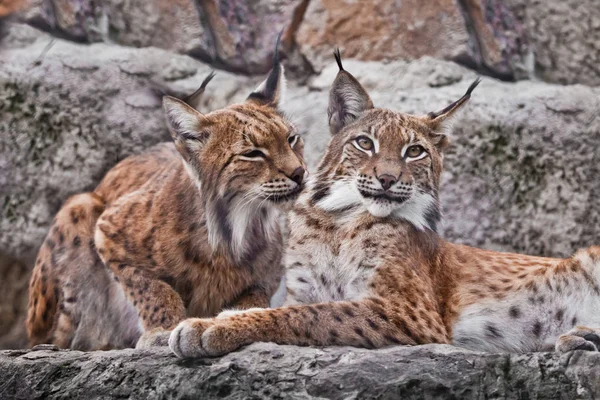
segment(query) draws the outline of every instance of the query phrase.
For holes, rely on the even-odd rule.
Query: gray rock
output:
[[[210,35],[201,21],[201,13],[191,0],[112,0],[102,2],[102,12],[97,24],[105,37],[96,40],[110,40],[123,45],[139,47],[146,47],[153,46],[185,54],[200,51],[214,57]]]
[[[365,61],[413,60],[426,56],[455,61],[493,76],[508,80],[528,78],[529,72],[527,36],[522,24],[503,2],[491,0],[430,0],[426,1],[414,0],[395,1],[383,0],[359,1],[335,1],[311,0],[308,4],[303,20],[298,29],[296,41],[301,51],[316,71],[321,71],[329,62],[333,48],[338,47],[342,48],[347,57]]]
[[[596,86],[600,86],[600,5],[597,0],[560,0],[556,1],[542,0],[507,0],[506,4],[517,15],[524,25],[535,56],[535,74],[545,81],[566,84],[579,83]]]
[[[258,399],[273,398],[316,399],[564,399],[593,399],[600,396],[600,382],[597,378],[597,366],[600,361],[600,354],[577,351],[571,354],[537,353],[520,355],[475,353],[444,345],[433,345],[366,350],[346,347],[306,348],[259,343],[217,359],[179,360],[166,349],[153,352],[132,350],[83,353],[75,351],[0,351],[0,398],[71,398],[184,399],[197,398]]]
[[[192,0],[114,0],[99,2],[87,0],[28,0],[28,6],[16,14],[19,19],[59,36],[86,43],[106,41],[137,47],[159,47],[182,53],[201,50],[210,53],[212,46],[209,33],[205,31],[199,11]]]
[[[227,70],[251,74],[265,73],[270,69],[274,43],[278,33],[293,23],[296,10],[303,0],[250,1],[243,0],[105,0],[101,2],[86,0],[29,0],[29,7],[17,13],[20,20],[31,24],[57,36],[84,43],[108,42],[137,47],[157,47],[193,56]],[[290,48],[293,40],[291,31],[284,39],[283,48]]]

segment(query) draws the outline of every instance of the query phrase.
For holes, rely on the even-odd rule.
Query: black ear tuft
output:
[[[467,90],[466,94],[464,95],[469,96],[470,96],[474,89],[480,84],[481,80],[480,76],[479,78],[478,76],[477,79],[471,84]]]
[[[273,94],[277,91],[277,87],[279,83],[279,77],[281,73],[281,66],[279,58],[279,48],[281,39],[283,32],[283,30],[279,32],[276,41],[273,55],[272,64],[272,70],[267,79],[265,87],[265,93],[269,98],[269,94]]]
[[[341,56],[339,48],[336,48],[334,51],[334,56],[340,71],[344,71],[343,64],[342,66]]]
[[[478,86],[482,79],[478,77],[469,87],[466,92],[462,97],[441,110],[436,112],[431,112],[426,115],[430,120],[443,119],[450,116],[469,100],[474,89]]]
[[[185,98],[184,101],[189,105],[197,109],[199,108],[201,95],[204,93],[205,89],[210,81],[214,78],[216,74],[214,70],[205,77],[200,86],[195,92]]]
[[[335,134],[349,124],[360,118],[365,111],[373,108],[373,103],[366,91],[353,75],[343,69],[339,49],[335,49],[334,55],[339,68],[340,69],[331,87],[329,96],[328,113],[329,124],[331,133]]]
[[[253,100],[263,104],[269,104],[276,105],[281,99],[281,93],[284,89],[283,74],[283,67],[280,62],[279,55],[279,48],[283,30],[278,33],[273,54],[273,65],[271,70],[265,81],[252,93],[248,96],[248,100]]]

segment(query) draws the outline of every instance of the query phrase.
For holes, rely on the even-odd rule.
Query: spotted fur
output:
[[[27,325],[31,344],[54,343],[62,347],[87,350],[160,344],[165,332],[187,317],[209,317],[226,308],[267,307],[282,278],[282,238],[279,227],[279,214],[299,195],[305,172],[302,140],[278,108],[283,88],[283,69],[277,61],[266,82],[243,103],[204,115],[175,98],[165,97],[164,108],[175,144],[161,144],[141,155],[129,157],[111,170],[93,192],[72,197],[61,209],[39,253],[30,286],[30,298]]]
[[[472,85],[464,96],[441,111],[419,117],[373,107],[370,98],[354,77],[344,71],[338,58],[341,70],[331,89],[329,111],[332,139],[320,165],[290,215],[290,236],[286,257],[287,298],[283,307],[227,314],[215,319],[190,319],[180,323],[169,338],[169,346],[180,358],[223,354],[255,341],[270,341],[282,344],[309,345],[347,345],[370,348],[399,344],[452,343],[475,350],[520,352],[546,350],[599,349],[599,331],[583,327],[572,328],[578,324],[600,326],[600,247],[592,247],[564,260],[488,251],[446,242],[435,233],[439,218],[439,182],[442,169],[442,154],[447,142],[444,132],[449,119],[468,99],[477,82]]]

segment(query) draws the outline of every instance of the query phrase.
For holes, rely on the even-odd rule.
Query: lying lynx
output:
[[[464,96],[441,111],[422,116],[414,116],[374,107],[369,96],[353,76],[343,69],[338,55],[339,72],[331,89],[328,113],[332,139],[317,171],[312,177],[290,216],[290,238],[286,256],[287,299],[284,307],[225,314],[215,319],[190,319],[180,323],[169,338],[169,346],[179,357],[197,357],[227,353],[252,342],[263,341],[299,345],[348,345],[370,348],[399,344],[450,343],[477,350],[520,352],[553,349],[564,351],[579,349],[597,350],[600,344],[598,330],[575,326],[581,324],[600,326],[600,246],[583,250],[568,259],[555,259],[487,251],[446,242],[435,233],[439,219],[439,185],[442,168],[442,153],[448,141],[444,133],[451,116],[466,103],[478,81],[471,85]]]
[[[143,154],[127,158],[109,172],[93,193],[80,194],[69,199],[60,211],[39,253],[31,281],[27,327],[31,344],[53,343],[61,347],[85,350],[155,345],[168,338],[162,333],[189,316],[214,316],[225,307],[267,307],[282,278],[282,238],[279,228],[278,214],[299,195],[305,173],[302,140],[277,108],[284,83],[283,70],[276,56],[274,66],[265,82],[243,103],[203,115],[178,99],[164,97],[163,105],[175,144],[161,144]],[[201,92],[212,76],[201,85]]]

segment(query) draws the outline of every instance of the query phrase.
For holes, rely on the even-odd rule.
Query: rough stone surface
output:
[[[492,76],[507,80],[522,79],[529,78],[532,73],[531,58],[528,42],[528,35],[521,21],[517,19],[512,11],[506,4],[504,0],[456,0],[462,11],[469,37],[469,53],[467,58],[457,59],[463,64],[475,68]]]
[[[274,43],[279,32],[284,31],[293,20],[296,9],[301,5],[302,0],[278,0],[272,1],[250,0],[227,0],[223,1],[205,0],[200,2],[214,38],[217,56],[214,62],[227,69],[239,72],[253,74],[266,72],[271,68]]]
[[[600,89],[578,85],[565,87],[537,82],[504,83],[487,78],[475,91],[469,105],[456,118],[449,148],[444,163],[445,173],[442,179],[442,204],[445,211],[443,234],[449,240],[486,248],[551,256],[568,256],[578,248],[600,243],[600,186],[597,178],[600,172],[600,155],[596,149],[600,147]],[[409,113],[423,114],[441,108],[460,97],[475,77],[473,72],[451,63],[425,58],[412,63],[398,62],[386,64],[348,60],[344,62],[345,69],[353,73],[372,95],[375,105]],[[337,71],[337,66],[331,65],[306,88],[290,91],[289,109],[306,135],[306,155],[312,167],[316,164],[329,139],[326,116],[327,90]]]
[[[90,42],[106,41],[138,47],[154,46],[188,54],[227,70],[249,74],[262,73],[269,69],[273,41],[280,30],[284,30],[284,49],[293,61],[290,65],[302,74],[312,70],[320,71],[327,65],[332,49],[337,46],[343,48],[346,56],[366,61],[412,60],[427,56],[456,61],[486,74],[506,80],[525,79],[534,76],[546,81],[565,84],[580,83],[596,86],[600,84],[600,9],[596,0],[405,0],[401,1],[379,0],[366,1],[344,0],[285,0],[267,1],[251,0],[106,0],[101,2],[90,0],[6,0],[0,6],[0,16],[20,9],[21,19],[71,40]]]
[[[384,0],[371,1],[335,0],[311,0],[296,38],[299,48],[318,72],[330,62],[330,56],[333,48],[339,45],[344,51],[344,56],[365,61],[413,60],[425,56],[457,61],[492,75],[509,80],[528,77],[527,60],[528,51],[526,35],[521,24],[500,0],[441,0],[427,1],[413,0],[397,2]]]
[[[180,360],[166,350],[147,352],[131,350],[83,353],[75,351],[0,351],[0,398],[74,398],[179,399],[200,398],[255,399],[278,398],[311,399],[533,399],[593,399],[600,396],[600,382],[597,378],[597,366],[600,361],[600,354],[580,351],[565,355],[550,353],[537,353],[520,355],[475,353],[444,345],[433,345],[366,350],[345,347],[317,348],[305,348],[259,343],[221,358],[193,360]]]
[[[160,141],[169,140],[157,88],[181,94],[192,93],[211,69],[185,56],[178,56],[155,48],[137,49],[100,44],[79,45],[60,40],[51,45],[51,38],[38,33],[37,39],[21,31],[22,26],[14,26],[13,32],[6,38],[7,43],[31,43],[23,48],[0,49],[0,158],[0,251],[27,263],[31,262],[51,220],[63,201],[72,194],[93,188],[109,168],[128,155],[138,152]],[[219,108],[248,94],[256,82],[220,72],[206,92],[205,103],[207,109]]]
[[[199,10],[194,4],[193,0],[114,0],[99,2],[88,0],[28,0],[28,6],[19,13],[20,19],[45,30],[72,40],[84,42],[108,41],[135,47],[147,47],[152,46],[169,49],[180,53],[199,52],[203,54],[211,48],[210,35],[205,32]]]
[[[100,27],[105,22],[108,39],[120,44],[138,47],[147,47],[152,46],[187,54],[195,52],[208,56],[214,56],[211,39],[202,23],[200,12],[191,0],[113,0],[103,2],[103,16],[100,22]]]
[[[427,55],[439,58],[454,59],[468,52],[468,34],[460,10],[454,0],[437,0],[425,2],[418,0],[411,0],[398,2],[383,0],[370,1],[336,0],[311,0],[297,35],[297,40],[301,50],[319,70],[330,63],[332,50],[337,46],[342,47],[344,58],[354,58],[367,61],[372,60],[380,61],[385,60],[412,59]]]
[[[579,83],[596,86],[600,86],[600,5],[597,0],[561,0],[557,1],[539,0],[507,0],[507,4],[522,21],[528,34],[535,57],[535,74],[545,81],[567,84]]]
[[[90,0],[29,0],[29,7],[20,14],[22,20],[55,34],[72,40],[84,42],[112,42],[133,47],[148,47],[152,46],[190,55],[225,69],[249,74],[264,73],[270,69],[274,42],[279,32],[285,29],[294,19],[294,12],[302,0],[251,1],[241,0],[109,0],[101,2]]]

